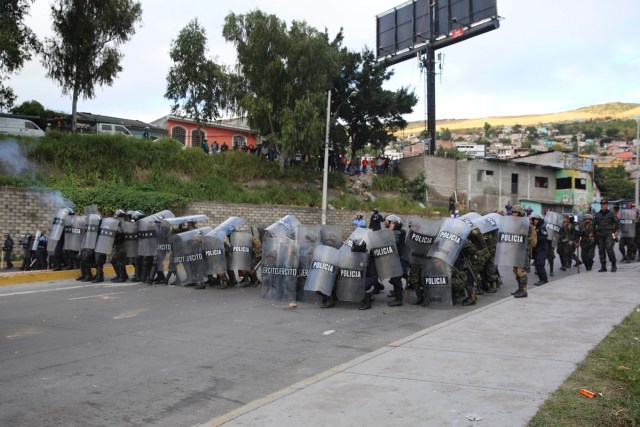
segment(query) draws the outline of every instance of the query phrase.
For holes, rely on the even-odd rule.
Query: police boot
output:
[[[424,307],[424,291],[422,287],[420,286],[416,288],[416,293],[417,297],[416,301],[415,301],[410,304],[415,305],[423,305]]]
[[[205,282],[200,282],[193,288],[196,289],[205,289],[207,285],[207,283]]]
[[[79,276],[74,280],[79,281],[84,281],[84,280],[86,277],[86,270],[84,265],[81,265],[80,268],[80,276]]]
[[[554,276],[553,264],[550,264],[550,271],[549,276]]]
[[[235,271],[231,270],[227,270],[228,284],[226,284],[230,287],[236,286],[238,283],[237,279],[236,278]]]
[[[357,309],[361,310],[364,310],[371,309],[372,296],[371,293],[367,292],[366,291],[363,301],[362,300],[360,307]]]
[[[320,308],[330,308],[334,306],[335,304],[334,300],[332,296],[327,296],[323,294],[322,297],[322,302],[320,306]]]
[[[612,262],[611,265],[611,272],[616,272],[617,270],[617,266],[615,262]]]
[[[384,285],[378,281],[374,284],[373,294],[380,294],[384,289]]]
[[[402,306],[403,302],[403,294],[402,283],[394,283],[396,282],[392,283],[394,290],[395,299],[392,300],[388,302],[388,306],[392,307],[397,306]]]
[[[96,275],[91,282],[94,283],[100,283],[104,282],[103,271],[103,267],[102,265],[98,265],[96,268]]]
[[[497,285],[495,281],[494,281],[490,283],[485,291],[485,293],[496,293],[497,291]]]
[[[577,255],[574,254],[573,257],[572,257],[575,262],[574,268],[575,267],[576,267],[583,264],[582,263],[578,258]]]
[[[255,287],[259,286],[261,282],[260,281],[258,278],[256,270],[252,270],[250,274],[250,281],[249,286],[251,287]]]
[[[240,288],[243,288],[248,286],[250,282],[249,275],[249,271],[245,270],[243,271],[242,272],[242,279],[239,281],[237,286]]]
[[[463,300],[462,305],[465,306],[471,306],[476,304],[476,298],[477,300],[475,293],[472,291],[471,293],[470,291],[467,298]]]
[[[156,276],[157,270],[157,266],[154,264],[152,264],[150,268],[148,276],[146,278],[145,282],[148,284],[153,284]]]
[[[158,284],[165,283],[166,278],[164,274],[164,271],[159,271],[156,276],[153,282],[154,284]]]
[[[518,290],[514,293],[513,294],[514,298],[526,298],[528,295],[526,288],[526,286],[519,285],[519,286]]]
[[[226,275],[219,275],[217,278],[217,284],[212,286],[218,289],[227,289],[228,287],[228,283],[229,281]]]
[[[165,284],[167,284],[167,286],[170,282],[171,277],[174,273],[171,271],[170,270],[167,274],[166,281],[165,279]]]
[[[599,272],[606,272],[607,270],[606,266],[604,263],[598,271]]]

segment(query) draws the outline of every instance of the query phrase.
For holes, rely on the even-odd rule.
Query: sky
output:
[[[497,0],[501,28],[439,50],[443,54],[442,73],[436,77],[436,116],[437,120],[560,112],[607,102],[640,103],[640,0],[615,0],[608,2],[592,0]],[[223,18],[230,12],[241,14],[257,9],[277,16],[285,22],[303,21],[320,30],[327,29],[331,38],[343,27],[346,45],[351,50],[376,49],[376,16],[405,3],[397,0],[326,0],[322,1],[278,0],[237,0],[230,2],[211,0],[141,0],[143,12],[142,21],[131,40],[120,48],[124,54],[123,69],[112,86],[98,87],[94,99],[79,99],[78,111],[151,122],[170,113],[170,102],[164,98],[168,71],[172,64],[169,55],[170,44],[194,17],[206,28],[208,38],[209,56],[226,65],[235,64],[235,48],[222,37]],[[63,96],[57,83],[47,78],[45,70],[37,59],[27,63],[20,72],[10,77],[9,83],[18,97],[16,104],[35,99],[49,109],[71,112],[71,97]],[[420,98],[413,113],[404,117],[410,121],[426,120],[425,78],[415,57],[393,66],[394,75],[384,88],[392,90],[408,86]],[[39,38],[52,37],[50,6],[53,0],[35,0],[26,23],[33,29]]]

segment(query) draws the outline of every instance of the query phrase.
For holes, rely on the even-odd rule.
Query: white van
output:
[[[96,123],[96,132],[102,134],[123,134],[128,136],[132,136],[131,132],[123,125],[103,123]]]
[[[45,135],[45,132],[38,127],[34,122],[25,119],[4,117],[0,117],[0,134],[6,134],[37,137],[41,137]]]

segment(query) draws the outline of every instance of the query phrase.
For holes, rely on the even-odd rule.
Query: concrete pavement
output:
[[[583,272],[539,287],[530,286],[528,299],[504,299],[417,333],[241,407],[201,426],[354,426],[358,425],[431,426],[525,426],[548,396],[557,388],[596,345],[640,303],[640,263],[620,264],[616,273]]]

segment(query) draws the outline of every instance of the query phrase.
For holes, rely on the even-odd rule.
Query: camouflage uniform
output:
[[[581,259],[585,266],[587,271],[591,270],[594,263],[596,245],[594,236],[595,232],[595,228],[592,222],[592,214],[585,214],[584,221],[578,233],[578,240],[581,253]]]
[[[497,288],[501,285],[501,282],[495,262],[495,256],[497,240],[497,231],[493,231],[485,234],[484,237],[487,249],[488,249],[488,255],[481,274],[482,278],[482,284],[485,292],[489,293],[493,293],[497,292]]]
[[[563,223],[563,225],[560,230],[560,235],[558,245],[558,251],[561,262],[561,270],[565,271],[567,268],[571,268],[572,256],[575,249],[576,233],[575,226],[571,221],[569,217],[565,216]]]
[[[617,271],[615,254],[614,251],[614,242],[612,234],[617,232],[619,228],[617,217],[608,208],[608,203],[605,201],[601,201],[601,205],[604,205],[602,210],[597,213],[594,217],[595,234],[596,238],[601,266],[600,272],[606,272],[606,258],[608,257],[611,264],[611,271],[613,272]]]
[[[464,288],[466,296],[462,304],[465,305],[474,305],[476,301],[475,287],[475,281],[479,281],[481,272],[488,253],[486,247],[482,249],[485,255],[480,255],[475,243],[481,240],[484,247],[484,241],[478,230],[474,229],[465,242],[461,252],[455,264],[458,269],[460,264],[466,277]],[[471,235],[475,232],[475,236]]]
[[[527,288],[528,279],[527,274],[530,269],[530,263],[533,247],[535,247],[537,243],[537,235],[535,227],[530,224],[528,233],[527,246],[525,253],[524,267],[513,267],[513,271],[516,277],[516,280],[518,284],[518,290],[517,290],[511,294],[516,298],[528,297]],[[512,207],[512,214],[516,214],[521,217],[525,216],[524,208],[518,204]]]
[[[244,287],[249,286],[253,287],[258,286],[260,282],[257,276],[257,269],[262,257],[262,244],[260,240],[257,236],[252,236],[252,242],[251,253],[252,257],[251,266],[251,270],[243,270],[243,278],[238,287]]]

